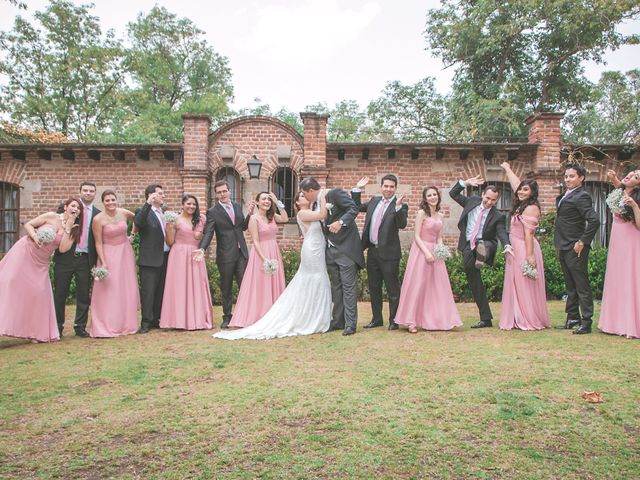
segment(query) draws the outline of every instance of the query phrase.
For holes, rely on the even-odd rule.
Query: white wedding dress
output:
[[[253,325],[237,330],[227,330],[216,333],[212,337],[230,340],[245,339],[268,339],[280,337],[306,335],[325,332],[329,329],[331,317],[331,294],[330,281],[327,273],[325,259],[325,239],[320,222],[304,223],[298,219],[298,223],[304,236],[301,252],[301,262],[298,270],[287,287],[267,313]]]

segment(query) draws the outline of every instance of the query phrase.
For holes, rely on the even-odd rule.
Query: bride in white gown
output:
[[[213,337],[230,340],[243,339],[268,339],[280,337],[306,335],[326,332],[329,328],[331,317],[331,289],[325,261],[325,239],[320,221],[326,217],[327,209],[323,191],[319,197],[320,208],[318,212],[311,211],[309,202],[301,191],[296,202],[299,209],[297,220],[304,236],[301,252],[301,262],[297,272],[289,284],[267,313],[253,325],[241,329],[217,332]]]

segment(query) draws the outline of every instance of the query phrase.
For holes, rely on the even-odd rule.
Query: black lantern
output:
[[[256,179],[260,178],[260,175],[262,164],[257,158],[256,155],[253,155],[252,159],[247,162],[247,166],[249,171],[249,178],[252,179]]]

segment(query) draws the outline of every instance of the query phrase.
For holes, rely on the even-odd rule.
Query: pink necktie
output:
[[[81,249],[86,249],[88,246],[89,227],[90,217],[90,207],[85,206],[83,213],[83,231],[78,247]]]
[[[470,247],[473,251],[475,249],[477,237],[480,231],[481,224],[485,214],[490,209],[486,209],[481,206],[481,210],[480,215],[476,218],[476,223],[472,232],[470,240]]]
[[[231,204],[229,202],[228,204],[224,204],[226,210],[233,224],[235,224],[235,215]]]
[[[379,230],[383,216],[385,212],[385,208],[389,201],[387,200],[383,200],[375,218],[374,219],[374,223],[372,227],[372,234],[371,236],[374,243],[377,243],[378,239]]]

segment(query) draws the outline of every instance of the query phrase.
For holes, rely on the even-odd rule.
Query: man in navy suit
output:
[[[399,327],[394,321],[399,304],[400,292],[399,269],[400,260],[402,255],[399,237],[399,231],[407,226],[408,205],[403,203],[403,195],[396,196],[396,192],[398,180],[395,175],[389,174],[383,177],[381,181],[381,196],[375,196],[365,203],[361,203],[361,191],[369,182],[369,177],[363,177],[352,190],[351,195],[360,212],[366,212],[364,227],[362,233],[362,250],[368,250],[366,266],[372,311],[372,321],[363,328],[373,328],[383,325],[382,308],[383,304],[382,291],[383,281],[386,288],[389,301],[389,330],[395,330]]]
[[[146,333],[152,328],[159,328],[159,323],[163,297],[169,248],[165,241],[165,221],[162,207],[164,200],[163,186],[156,184],[152,184],[145,188],[146,203],[136,212],[134,220],[140,239],[139,257],[138,261],[140,277],[140,294],[142,317],[139,333]]]
[[[556,198],[556,207],[557,211],[555,225],[554,243],[558,252],[567,291],[566,314],[566,323],[559,329],[570,329],[580,325],[573,333],[578,334],[586,334],[591,333],[593,311],[593,295],[588,276],[588,258],[591,243],[599,227],[599,222],[597,214],[594,209],[591,197],[585,190],[583,186],[587,170],[580,164],[569,164],[565,166],[564,183],[567,190]]]

